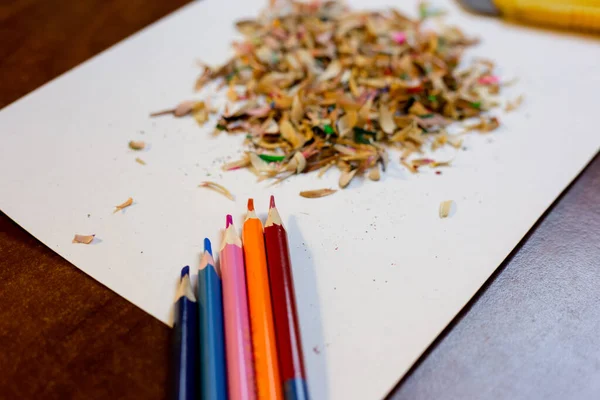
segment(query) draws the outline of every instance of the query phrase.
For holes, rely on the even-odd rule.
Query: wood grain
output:
[[[166,397],[169,328],[83,273],[39,242],[0,212],[0,399],[160,399]],[[188,2],[184,0],[157,1],[138,0],[10,0],[0,3],[0,107],[3,107]]]

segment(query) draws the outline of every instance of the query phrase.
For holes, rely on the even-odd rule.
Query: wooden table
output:
[[[169,331],[168,327],[86,275],[46,247],[2,214],[0,226],[0,399],[159,399],[166,398]],[[14,0],[0,4],[0,72],[0,108],[10,103],[188,2],[188,0]]]
[[[0,399],[80,399],[157,399],[166,398],[169,328],[89,277],[43,245],[0,212]],[[140,0],[13,0],[0,6],[0,107],[3,107],[184,4],[187,0],[156,1]],[[465,354],[475,333],[464,344],[452,334],[469,329],[469,320],[490,312],[481,303],[509,270],[519,271],[538,262],[526,256],[532,252],[546,255],[545,262],[553,264],[552,249],[545,245],[548,240],[561,243],[562,249],[576,246],[590,259],[600,262],[600,236],[574,230],[574,226],[594,226],[600,231],[600,210],[597,205],[600,192],[600,161],[598,157],[557,207],[548,212],[543,223],[519,245],[511,257],[483,290],[436,343],[396,390],[394,398],[426,398],[434,392],[436,398],[450,398],[451,387],[470,392],[464,382],[483,382],[480,378],[459,375],[463,385],[452,384],[452,378],[436,372],[436,366],[445,366],[437,370],[454,370],[461,363],[454,353]],[[502,298],[513,288],[505,283],[495,290]],[[500,333],[487,329],[482,343]],[[508,306],[518,313],[520,305],[509,301]],[[478,362],[475,356],[463,359],[463,363]],[[599,339],[587,346],[600,348]],[[550,270],[564,267],[557,262]],[[560,221],[545,228],[548,221]],[[514,352],[505,346],[496,349]],[[545,321],[531,322],[537,327]],[[559,345],[572,342],[565,338]]]

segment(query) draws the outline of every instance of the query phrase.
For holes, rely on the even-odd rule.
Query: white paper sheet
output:
[[[256,183],[247,171],[221,173],[223,159],[238,157],[242,137],[212,137],[191,119],[149,119],[147,114],[191,97],[197,58],[216,64],[225,61],[234,32],[232,22],[239,17],[255,15],[264,0],[204,1],[191,5],[112,48],[1,111],[0,116],[0,206],[4,212],[49,247],[99,281],[163,321],[168,322],[177,276],[182,265],[196,266],[204,235],[217,242],[227,213],[233,213],[239,229],[248,196],[253,196],[263,217],[268,207],[268,194],[275,194],[290,237],[296,289],[310,390],[314,399],[375,399],[384,396],[484,282],[550,204],[598,150],[600,143],[597,127],[600,45],[591,38],[508,25],[501,21],[469,15],[449,3],[450,21],[481,37],[483,43],[468,54],[495,58],[503,74],[521,78],[511,95],[526,94],[526,101],[519,111],[502,118],[503,127],[490,135],[471,135],[453,163],[441,176],[426,172],[413,176],[399,166],[396,157],[381,182],[354,181],[349,189],[319,200],[300,199],[298,191],[336,186],[338,175],[333,169],[320,181],[314,174],[294,178],[275,188]],[[197,185],[203,180],[218,180],[237,195],[235,204]],[[439,202],[449,199],[457,201],[457,213],[444,221],[438,217]],[[98,235],[93,245],[71,244],[74,233]],[[128,140],[145,140],[149,147],[140,153],[127,149]],[[113,214],[113,208],[131,196],[136,202],[124,211]],[[387,2],[355,0],[351,4],[376,8]],[[134,162],[136,156],[148,162],[145,167]]]

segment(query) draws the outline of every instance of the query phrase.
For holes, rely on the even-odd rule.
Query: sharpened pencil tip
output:
[[[249,198],[248,201],[247,205],[248,211],[254,211],[254,202],[252,198]]]
[[[212,248],[210,240],[207,238],[205,238],[204,241],[204,250],[210,254],[212,257]]]
[[[232,215],[227,215],[226,220],[226,228],[227,228],[231,225],[233,225],[233,220]]]
[[[269,208],[273,208],[277,207],[275,205],[275,200],[273,195],[271,195],[270,200],[270,204]]]
[[[189,266],[186,266],[182,268],[181,273],[181,277],[182,279],[185,275],[189,275]]]

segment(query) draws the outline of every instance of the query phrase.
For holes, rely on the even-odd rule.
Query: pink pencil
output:
[[[228,387],[228,398],[232,400],[251,400],[256,399],[250,330],[249,317],[242,245],[240,238],[236,232],[231,215],[227,215],[227,220],[224,238],[220,253],[223,299]]]

